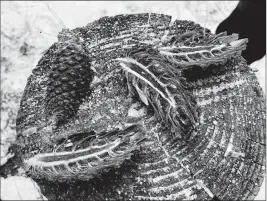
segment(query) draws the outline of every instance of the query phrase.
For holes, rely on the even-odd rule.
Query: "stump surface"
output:
[[[196,99],[199,110],[199,122],[188,143],[181,141],[172,142],[172,136],[169,130],[164,128],[159,122],[152,120],[146,112],[134,120],[144,123],[148,139],[133,156],[118,167],[110,169],[87,181],[73,180],[63,182],[35,179],[41,188],[43,193],[48,199],[71,200],[138,199],[211,199],[215,196],[221,200],[234,199],[252,200],[257,194],[263,181],[265,169],[265,100],[255,74],[251,71],[242,57],[238,56],[230,59],[225,64],[214,66],[206,71],[216,72],[211,76],[201,77],[201,71],[197,67],[188,72],[187,79],[192,86],[191,92]],[[46,124],[46,97],[49,75],[57,47],[56,43],[45,53],[29,78],[22,98],[17,120],[18,141],[28,142],[19,155],[23,160],[32,157],[38,152],[51,152],[57,139],[64,138],[74,133],[94,131],[98,133],[104,131],[126,126],[133,118],[129,118],[129,109],[135,107],[135,110],[146,110],[140,101],[128,96],[127,87],[123,78],[123,71],[112,59],[123,56],[127,50],[141,41],[144,47],[161,41],[164,36],[170,37],[192,31],[201,33],[204,29],[193,22],[176,20],[171,24],[171,17],[159,14],[140,14],[136,15],[123,15],[102,18],[83,27],[68,31],[63,31],[59,38],[59,42],[65,40],[63,36],[79,38],[94,69],[94,79],[90,86],[92,90],[91,94],[85,98],[78,111],[68,122],[58,127],[55,133],[48,134],[37,130]],[[207,35],[212,34],[206,29]]]

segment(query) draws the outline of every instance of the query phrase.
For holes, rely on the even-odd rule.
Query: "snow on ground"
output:
[[[47,200],[47,198],[41,194],[41,192],[39,186],[30,178],[28,178],[20,176],[12,176],[14,177],[9,177],[5,179],[1,177],[1,192],[0,199],[3,200]],[[24,186],[23,187],[23,188],[20,187]]]
[[[39,1],[1,1],[1,100],[1,165],[12,155],[8,155],[7,151],[10,144],[14,141],[16,136],[15,127],[16,114],[19,107],[19,102],[28,78],[32,70],[41,57],[43,52],[57,40],[57,34],[63,28],[67,28],[71,29],[85,25],[104,16],[110,16],[120,14],[130,13],[152,12],[172,15],[173,19],[190,20],[194,21],[209,29],[214,32],[219,23],[228,16],[238,3],[238,1],[158,1],[155,2],[151,1],[78,1],[73,2],[55,1],[51,2]],[[252,65],[259,70],[256,74],[262,87],[265,91],[265,57]],[[265,199],[264,184],[259,194],[256,199]],[[24,188],[23,182],[18,184],[20,190]],[[6,183],[7,186],[12,184]]]

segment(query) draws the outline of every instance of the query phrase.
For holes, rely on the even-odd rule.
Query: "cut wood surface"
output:
[[[34,167],[36,180],[45,196],[49,199],[104,199],[108,198],[127,199],[211,199],[216,197],[220,199],[253,199],[257,194],[263,179],[265,167],[265,102],[262,90],[259,85],[255,75],[246,64],[245,60],[239,55],[241,50],[237,50],[220,62],[211,59],[205,68],[195,65],[191,68],[180,70],[190,86],[187,90],[192,94],[196,101],[199,113],[197,125],[187,141],[179,139],[170,129],[166,128],[155,118],[151,118],[149,111],[144,115],[129,119],[128,111],[132,104],[140,99],[128,95],[128,88],[124,78],[124,72],[115,58],[122,57],[126,51],[138,44],[145,48],[151,45],[158,45],[167,34],[167,38],[193,30],[202,35],[204,28],[190,21],[181,21],[177,20],[170,24],[171,16],[151,13],[152,14],[123,15],[112,17],[104,17],[84,27],[75,29],[71,31],[63,30],[59,36],[59,42],[54,44],[43,56],[29,78],[22,98],[17,120],[18,143],[27,142],[24,148],[17,155],[27,160],[39,153],[52,153],[59,139],[66,139],[75,133],[84,133],[93,131],[97,134],[106,131],[126,128],[129,123],[143,123],[146,139],[133,154],[130,161],[127,156],[124,162],[116,168],[105,170],[105,163],[99,163],[104,168],[96,177],[84,182],[74,176],[80,171],[73,166],[66,165],[58,169],[54,167]],[[59,44],[68,42],[69,38],[82,41],[82,45],[90,60],[91,68],[94,72],[93,80],[89,87],[93,91],[80,104],[78,112],[65,122],[54,127],[47,124],[52,117],[47,112],[47,97],[51,67],[57,61],[56,54],[62,48]],[[71,180],[61,181],[57,176],[66,173],[72,172]],[[61,150],[68,152],[67,159],[76,158],[75,153],[68,150],[68,145]],[[212,38],[210,31],[206,29],[206,37]],[[201,44],[204,38],[195,43]],[[83,165],[78,160],[78,165]],[[63,86],[64,82],[58,85]],[[53,160],[48,158],[44,160]]]

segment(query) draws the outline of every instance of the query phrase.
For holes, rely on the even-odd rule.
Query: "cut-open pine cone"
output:
[[[22,160],[22,165],[41,187],[43,194],[49,199],[74,200],[135,199],[165,199],[172,200],[188,199],[251,200],[256,196],[262,183],[265,170],[265,99],[255,75],[240,55],[246,47],[247,39],[241,39],[235,34],[229,36],[225,33],[215,35],[194,22],[177,20],[171,23],[171,17],[163,14],[146,14],[124,15],[102,18],[83,27],[72,30],[63,30],[58,37],[58,42],[51,46],[40,60],[29,79],[23,95],[17,118],[17,129],[18,137],[16,145],[12,148]]]

